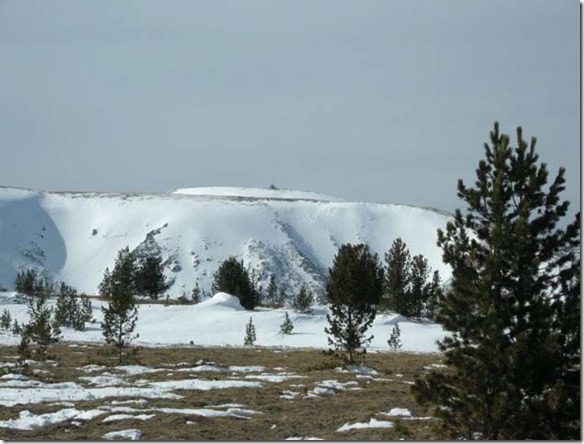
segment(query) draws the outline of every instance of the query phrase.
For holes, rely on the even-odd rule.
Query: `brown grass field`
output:
[[[334,371],[341,363],[319,350],[252,348],[150,347],[139,349],[133,363],[151,367],[173,368],[173,364],[186,363],[193,365],[201,360],[211,361],[219,366],[265,366],[265,373],[275,374],[282,370],[303,377],[279,382],[262,382],[262,388],[235,388],[208,390],[173,390],[181,399],[149,399],[146,408],[163,407],[196,409],[225,404],[237,404],[261,413],[244,418],[226,417],[206,417],[192,414],[155,412],[155,416],[147,420],[127,419],[102,423],[106,414],[84,421],[67,421],[31,430],[0,428],[0,440],[103,440],[104,433],[127,429],[140,429],[141,440],[281,440],[292,437],[316,437],[328,440],[388,440],[411,439],[418,440],[437,439],[432,430],[435,419],[406,420],[378,414],[397,407],[409,409],[413,417],[429,417],[430,413],[416,404],[410,393],[410,382],[428,370],[423,367],[441,363],[441,354],[388,353],[371,353],[364,356],[363,365],[378,372],[374,377],[357,378],[355,374]],[[78,368],[90,364],[106,365],[106,370],[115,374],[115,360],[104,345],[94,344],[83,347],[65,343],[52,346],[50,352],[57,364],[41,363],[33,367],[49,372],[31,374],[32,378],[48,382],[71,382],[85,384],[77,378],[88,375]],[[157,381],[179,379],[229,379],[231,374],[212,372],[190,374],[161,371],[128,377],[129,382],[137,380]],[[35,415],[59,411],[63,406],[38,403],[0,408],[0,421],[18,418],[21,411],[28,410]],[[342,383],[355,381],[344,390],[335,390],[334,395],[309,398],[303,397],[320,382],[333,379]],[[341,432],[336,430],[347,423],[367,422],[373,418],[382,421],[393,421],[393,427],[357,429]],[[109,405],[114,398],[75,402],[75,409],[87,410]],[[15,361],[15,347],[0,347],[1,362]],[[281,398],[285,390],[299,393],[294,399]],[[8,373],[15,369],[0,368],[0,375]]]

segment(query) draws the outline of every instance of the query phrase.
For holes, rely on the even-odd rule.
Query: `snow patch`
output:
[[[343,432],[354,429],[378,428],[392,428],[394,425],[394,423],[390,421],[380,421],[373,418],[369,422],[365,423],[355,423],[351,424],[347,423],[338,429],[337,428],[337,432]]]
[[[115,431],[104,434],[103,438],[107,440],[139,440],[141,435],[141,431],[137,429],[126,429],[128,430]]]

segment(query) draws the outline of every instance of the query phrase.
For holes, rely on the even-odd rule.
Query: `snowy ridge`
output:
[[[436,229],[445,226],[449,216],[438,212],[402,205],[350,202],[314,193],[285,190],[234,188],[230,187],[181,189],[167,194],[77,193],[71,192],[55,193],[0,187],[0,285],[11,290],[17,272],[22,269],[34,267],[89,294],[95,294],[106,267],[112,267],[118,250],[126,246],[140,253],[154,251],[160,253],[165,265],[165,275],[174,283],[167,293],[173,298],[189,293],[197,282],[202,290],[210,291],[213,274],[223,260],[232,255],[242,259],[247,267],[257,271],[259,284],[266,288],[270,274],[275,274],[278,284],[285,287],[289,296],[295,294],[303,283],[316,292],[322,293],[328,269],[339,246],[345,243],[365,242],[382,258],[395,238],[400,237],[406,242],[412,254],[422,254],[427,257],[433,269],[438,269],[445,279],[450,271],[441,263],[441,252],[436,245]]]

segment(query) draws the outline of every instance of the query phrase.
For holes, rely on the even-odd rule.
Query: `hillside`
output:
[[[242,258],[245,264],[258,272],[259,283],[266,287],[271,272],[291,295],[304,283],[317,292],[321,292],[327,273],[338,247],[344,243],[366,242],[382,258],[395,238],[400,237],[406,242],[412,254],[422,254],[427,257],[433,269],[438,269],[443,277],[449,277],[449,270],[441,263],[441,253],[436,244],[436,229],[445,225],[449,215],[436,211],[402,205],[356,202],[346,202],[338,198],[300,191],[226,187],[181,189],[167,194],[148,194],[45,192],[4,187],[0,189],[0,284],[11,290],[17,270],[31,267],[46,270],[51,277],[65,282],[88,294],[95,294],[105,268],[112,267],[118,250],[127,245],[138,252],[157,251],[163,256],[166,276],[174,282],[168,293],[173,298],[189,292],[197,281],[202,289],[210,291],[213,274],[223,260],[232,255]]]

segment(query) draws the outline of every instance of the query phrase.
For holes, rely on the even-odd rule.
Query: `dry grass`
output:
[[[178,400],[150,399],[147,407],[200,408],[228,403],[243,404],[248,409],[263,412],[248,419],[231,418],[209,418],[193,415],[156,413],[156,417],[146,421],[131,419],[106,423],[101,423],[106,414],[76,426],[69,421],[29,431],[0,428],[0,439],[21,440],[101,440],[104,434],[111,431],[134,428],[141,429],[141,440],[280,440],[290,437],[317,437],[329,440],[362,440],[431,439],[432,420],[409,421],[392,419],[378,414],[396,407],[408,408],[415,417],[429,414],[414,403],[407,383],[426,371],[424,367],[442,360],[439,354],[386,353],[368,354],[364,359],[365,365],[378,371],[377,381],[334,371],[339,364],[318,350],[306,350],[251,348],[192,347],[178,348],[140,348],[136,363],[154,367],[162,367],[184,362],[192,364],[204,359],[220,365],[265,366],[267,373],[277,373],[279,367],[303,377],[278,383],[264,382],[262,388],[237,388],[205,391],[193,390],[174,390],[184,398]],[[50,350],[58,364],[55,368],[47,363],[36,367],[51,372],[34,376],[48,382],[78,382],[79,377],[88,375],[77,368],[88,364],[115,365],[115,360],[102,345],[70,347],[70,344],[59,344]],[[339,391],[333,396],[303,399],[303,395],[324,380],[336,380],[340,382],[357,381],[360,389]],[[170,376],[164,371],[138,375],[129,379],[165,380],[197,378],[208,379],[224,379],[232,376],[227,373],[202,373],[195,375],[177,372]],[[58,411],[65,407],[33,404],[0,409],[0,420],[18,417],[20,411],[29,410],[36,414]],[[341,432],[335,431],[345,423],[367,422],[372,418],[395,421],[395,427],[387,429],[364,429]],[[105,406],[111,399],[75,402],[75,408],[85,410]],[[2,362],[11,361],[4,357],[17,355],[13,347],[0,348]],[[285,390],[301,392],[294,400],[288,400],[280,397]],[[114,374],[116,369],[106,369]],[[304,387],[292,387],[302,383]]]

